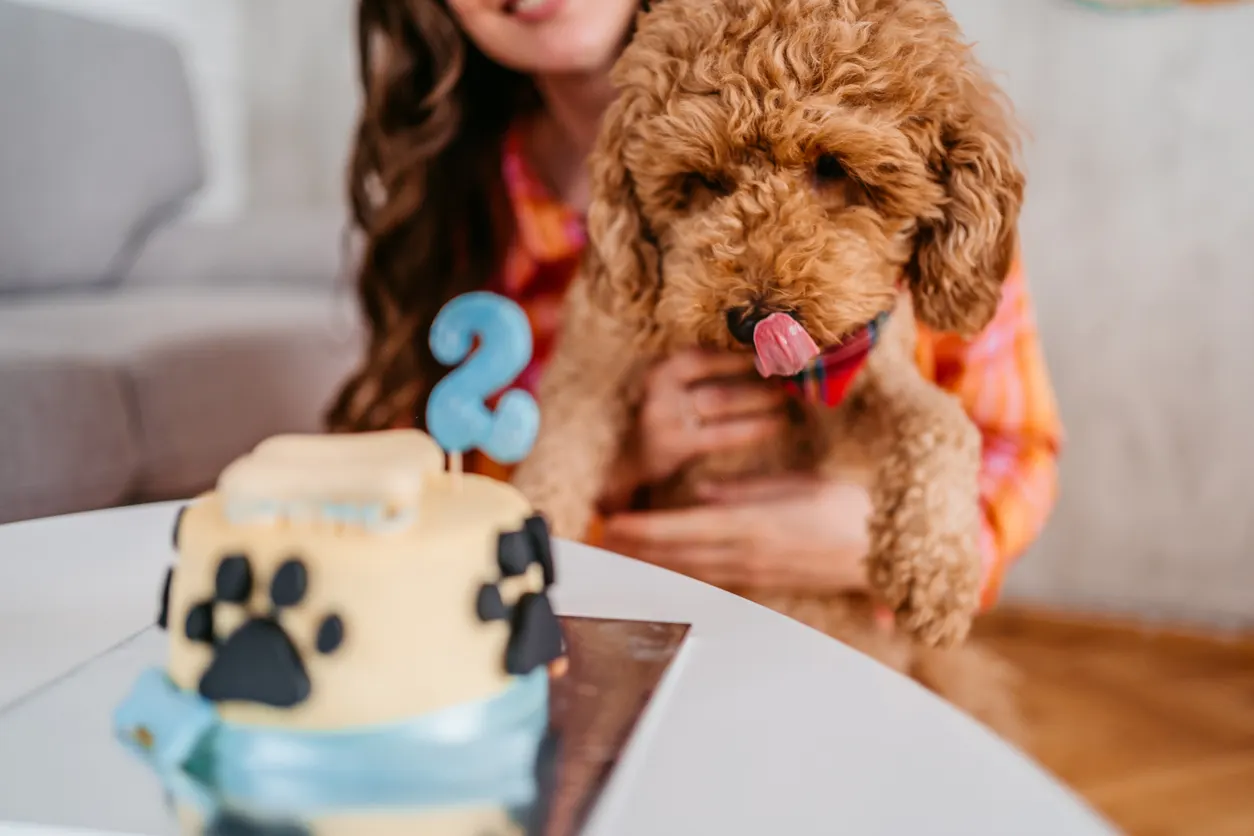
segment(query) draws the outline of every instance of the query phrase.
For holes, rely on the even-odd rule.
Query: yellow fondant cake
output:
[[[194,501],[181,516],[176,535],[179,557],[169,588],[170,676],[181,689],[196,690],[216,703],[227,721],[322,730],[389,722],[499,693],[513,678],[505,663],[512,632],[510,619],[481,619],[479,598],[495,588],[504,607],[545,589],[544,566],[535,558],[512,577],[499,564],[504,534],[518,533],[524,549],[548,551],[548,543],[531,543],[526,524],[532,510],[521,494],[507,484],[481,476],[446,472],[443,453],[427,435],[411,429],[361,435],[283,436],[270,439],[224,470],[216,490]],[[281,661],[271,674],[250,667],[262,656]]]
[[[414,429],[353,435],[277,436],[225,468],[215,489],[187,504],[175,522],[176,560],[166,577],[158,623],[169,632],[169,654],[165,667],[147,671],[114,716],[117,734],[159,769],[180,805],[182,821],[218,821],[238,810],[265,811],[284,820],[318,823],[312,832],[396,832],[422,821],[422,832],[460,833],[473,824],[506,834],[543,805],[557,745],[548,723],[548,669],[565,652],[559,625],[547,596],[555,574],[547,526],[518,491],[503,482],[445,469],[445,455],[429,436]]]

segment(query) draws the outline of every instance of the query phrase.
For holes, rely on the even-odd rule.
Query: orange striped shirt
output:
[[[972,341],[932,332],[920,325],[916,360],[923,375],[957,396],[983,436],[980,494],[983,515],[982,552],[984,560],[982,603],[986,608],[996,601],[1006,569],[1038,536],[1054,504],[1057,487],[1057,459],[1063,435],[1055,398],[1036,329],[1031,298],[1020,262],[1016,260],[1006,281],[1001,305],[989,326]],[[516,384],[532,391],[557,331],[563,296],[587,239],[581,217],[553,198],[524,160],[518,132],[512,133],[505,146],[503,172],[516,223],[516,236],[493,290],[518,301],[527,312],[536,338],[534,360]],[[509,471],[476,454],[468,459],[468,468],[507,479]]]

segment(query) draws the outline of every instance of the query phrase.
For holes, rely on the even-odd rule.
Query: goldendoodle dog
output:
[[[887,633],[874,627],[872,600],[858,596],[776,596],[749,589],[731,590],[812,625],[929,684],[975,715],[1008,733],[995,681],[1002,672],[972,651],[943,650],[963,642],[978,606],[980,435],[957,401],[921,376],[913,360],[915,317],[934,330],[974,335],[992,318],[1014,253],[1024,180],[1015,158],[1017,138],[1003,97],[972,56],[940,0],[663,0],[643,15],[612,76],[621,93],[606,115],[591,165],[593,191],[585,262],[569,294],[563,333],[541,386],[542,434],[514,479],[563,537],[581,538],[632,421],[645,373],[666,353],[692,346],[755,352],[760,373],[788,378],[834,348],[854,374],[839,404],[792,403],[790,427],[776,443],[697,460],[651,497],[663,507],[692,503],[698,480],[807,470],[859,480],[873,497],[868,572],[875,599],[893,610],[898,630]]]

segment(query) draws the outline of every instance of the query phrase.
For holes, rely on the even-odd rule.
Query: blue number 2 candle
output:
[[[532,334],[525,312],[515,303],[495,293],[473,292],[453,298],[436,316],[430,332],[430,344],[434,357],[447,367],[462,363],[439,382],[431,391],[426,414],[427,430],[446,452],[457,455],[476,448],[500,463],[515,463],[525,458],[534,443],[539,427],[540,412],[534,399],[523,390],[510,390],[501,397],[494,413],[484,402],[512,381],[527,367],[532,355]],[[467,361],[477,336],[480,345]]]

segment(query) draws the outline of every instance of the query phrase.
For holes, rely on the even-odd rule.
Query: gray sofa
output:
[[[359,357],[360,329],[342,267],[343,218],[336,214],[247,216],[229,223],[197,223],[186,218],[187,205],[205,183],[201,149],[184,64],[175,46],[157,35],[0,0],[0,522],[194,494],[210,485],[221,467],[270,433],[317,430],[325,404]]]

